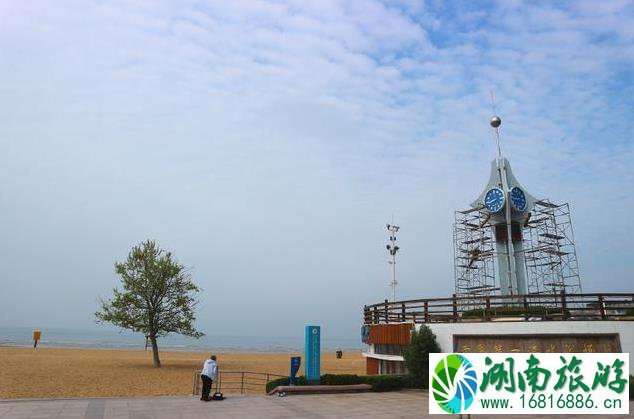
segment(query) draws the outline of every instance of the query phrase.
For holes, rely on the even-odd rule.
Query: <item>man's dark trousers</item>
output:
[[[211,378],[205,375],[201,375],[201,378],[203,382],[202,393],[201,399],[206,400],[208,400],[212,385],[213,381]]]

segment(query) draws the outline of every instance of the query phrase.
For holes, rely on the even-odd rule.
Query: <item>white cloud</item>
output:
[[[278,335],[307,321],[320,321],[340,335],[356,333],[360,306],[388,295],[382,225],[394,213],[402,225],[401,294],[408,297],[447,295],[452,288],[451,229],[452,211],[466,206],[481,191],[495,147],[486,122],[490,115],[489,90],[494,88],[503,123],[503,147],[522,183],[537,195],[571,202],[586,289],[624,290],[633,270],[620,249],[628,248],[633,228],[613,220],[634,204],[630,194],[633,170],[631,69],[634,53],[631,4],[584,2],[560,9],[549,3],[502,3],[494,8],[443,12],[436,3],[330,2],[121,2],[107,3],[6,3],[0,14],[0,90],[5,99],[0,106],[5,121],[0,128],[1,208],[6,236],[0,261],[20,284],[0,302],[24,301],[31,285],[43,286],[53,296],[71,288],[82,304],[59,317],[70,322],[85,315],[88,323],[95,295],[107,292],[115,280],[110,266],[132,243],[154,236],[192,266],[208,292],[201,314],[204,328],[218,327],[208,320],[216,310],[228,311],[240,300],[255,312],[305,311],[305,316],[273,327]],[[247,333],[256,333],[265,322],[245,313],[234,320]],[[6,322],[35,321],[15,304]],[[48,255],[33,264],[32,253]],[[615,216],[598,218],[607,208]],[[306,304],[307,295],[315,293],[313,304]]]

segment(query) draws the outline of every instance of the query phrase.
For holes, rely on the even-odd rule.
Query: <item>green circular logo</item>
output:
[[[444,411],[453,414],[458,414],[465,411],[474,401],[477,390],[477,376],[474,367],[468,359],[461,355],[456,354],[452,354],[443,358],[436,366],[433,372],[431,393],[438,404]]]

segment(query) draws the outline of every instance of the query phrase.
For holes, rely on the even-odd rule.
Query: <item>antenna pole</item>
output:
[[[491,88],[490,92],[491,98],[491,103],[494,117],[491,120],[491,126],[495,129],[496,141],[497,145],[498,157],[501,157],[500,136],[499,131],[499,127],[501,124],[501,120],[497,115],[495,101],[494,92]]]
[[[391,301],[396,301],[396,286],[398,283],[396,279],[396,255],[400,248],[397,245],[397,240],[396,233],[399,231],[400,227],[392,224],[387,224],[386,227],[388,231],[389,237],[389,242],[386,247],[388,251],[389,260],[388,262],[391,268],[391,280],[389,284],[392,288],[392,294],[393,300]]]

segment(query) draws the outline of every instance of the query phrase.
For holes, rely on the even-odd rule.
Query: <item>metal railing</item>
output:
[[[455,296],[444,298],[422,299],[391,302],[387,300],[381,303],[364,306],[364,324],[375,324],[401,322],[427,323],[432,322],[449,322],[506,320],[634,320],[634,293],[569,294],[563,293],[557,294],[496,295],[482,296]]]
[[[218,370],[217,377],[212,386],[212,392],[215,392],[218,384],[218,391],[229,394],[262,394],[266,392],[266,384],[273,379],[283,378],[288,376],[278,374],[244,371],[228,371]],[[192,395],[200,395],[202,388],[201,371],[194,371],[193,378],[193,384]]]

